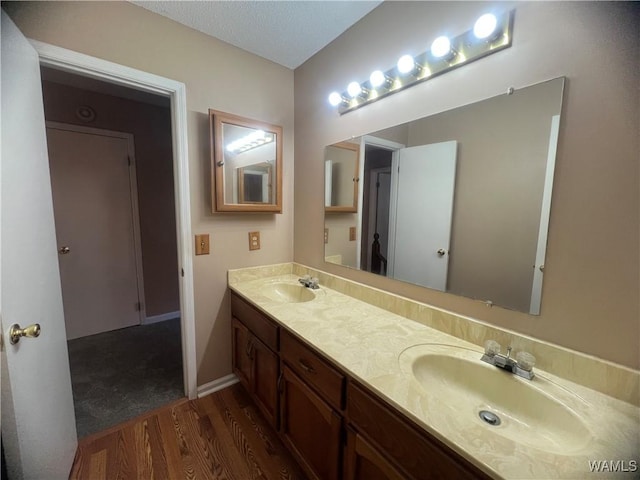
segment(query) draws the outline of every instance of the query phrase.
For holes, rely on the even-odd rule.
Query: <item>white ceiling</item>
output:
[[[219,0],[217,1],[131,1],[135,4],[197,30],[289,68],[295,69],[337,37],[382,2],[381,0],[321,1],[293,0],[285,1],[263,0]]]

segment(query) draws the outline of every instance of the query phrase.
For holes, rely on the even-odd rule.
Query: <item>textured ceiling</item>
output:
[[[292,69],[299,66],[381,3],[377,1],[245,1],[233,0],[231,1],[131,1],[135,4],[238,47]]]

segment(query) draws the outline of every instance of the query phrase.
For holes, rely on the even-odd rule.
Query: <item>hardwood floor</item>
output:
[[[241,385],[236,384],[228,388],[194,401],[184,399],[108,430],[80,440],[70,479],[104,480],[119,479],[169,480],[192,479],[261,480],[282,479],[301,480],[307,478],[282,444],[276,433],[263,419]]]

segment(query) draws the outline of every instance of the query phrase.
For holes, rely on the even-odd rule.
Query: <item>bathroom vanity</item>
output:
[[[425,471],[433,478],[490,478],[459,455],[400,415],[391,407],[306,341],[285,327],[279,325],[236,294],[232,292],[233,338],[233,369],[271,425],[280,431],[283,440],[312,478],[327,479],[425,478]]]
[[[539,369],[532,381],[511,375],[480,361],[484,349],[468,341],[472,332],[493,335],[492,328],[424,305],[295,264],[287,264],[229,271],[233,334],[233,370],[310,478],[331,479],[528,478],[583,478],[590,473],[590,461],[617,459],[625,470],[614,475],[637,476],[640,418],[637,401],[638,372],[610,365],[604,367],[617,385],[613,387],[616,398]],[[511,343],[529,348],[537,354],[562,355],[551,346],[513,336]],[[437,325],[448,314],[457,331],[466,332],[467,340],[426,325]],[[477,414],[480,409],[490,409],[502,418],[501,425],[490,425]],[[297,279],[307,273],[321,278],[318,290],[303,287]]]

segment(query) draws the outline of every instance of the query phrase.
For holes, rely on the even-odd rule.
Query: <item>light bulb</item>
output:
[[[484,39],[489,37],[493,34],[495,30],[497,25],[497,21],[496,17],[492,14],[484,14],[478,18],[474,25],[473,32],[476,38],[480,39]]]
[[[439,58],[443,57],[448,54],[451,50],[451,44],[449,38],[445,36],[440,36],[434,40],[432,44],[430,49],[431,53],[434,57]]]
[[[379,70],[375,70],[375,71],[371,73],[369,81],[370,81],[372,87],[376,88],[384,84],[386,80],[386,78],[383,72]]]
[[[357,97],[361,92],[362,91],[361,87],[359,83],[355,81],[354,81],[350,83],[349,84],[347,88],[347,93],[353,98]]]
[[[335,107],[339,105],[343,101],[342,97],[339,93],[334,91],[329,95],[328,100],[331,105]]]
[[[406,55],[401,56],[397,63],[397,67],[398,71],[402,74],[407,74],[411,72],[415,69],[415,62],[412,56]]]

